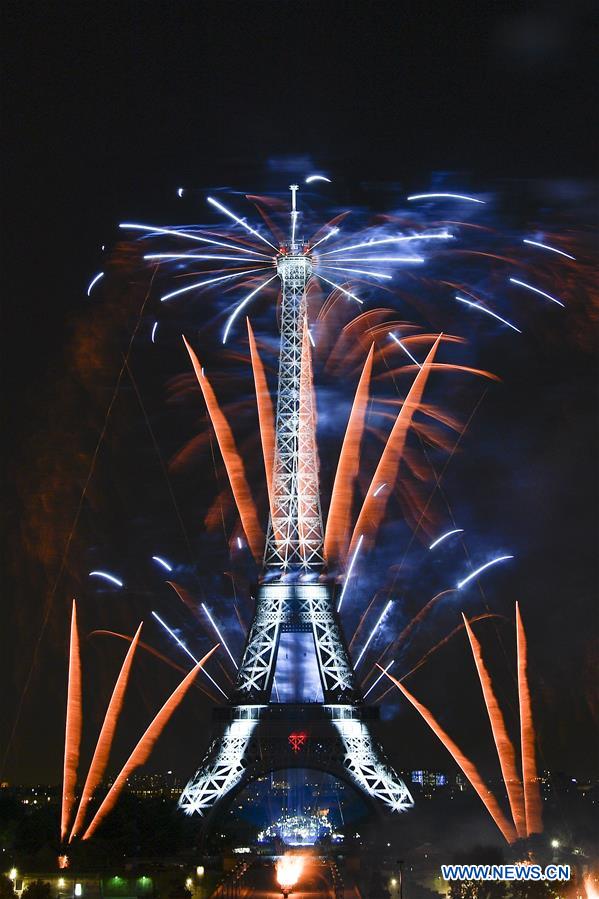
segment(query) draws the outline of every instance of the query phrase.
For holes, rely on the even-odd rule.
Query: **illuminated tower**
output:
[[[377,717],[378,709],[364,704],[342,633],[334,601],[334,586],[326,580],[318,474],[306,291],[313,270],[308,248],[296,240],[296,185],[292,185],[291,238],[277,256],[277,269],[281,282],[281,336],[271,505],[262,576],[256,599],[255,611],[229,704],[215,710],[215,719],[221,726],[195,776],[184,789],[178,804],[186,812],[207,815],[226,797],[231,797],[250,781],[274,770],[295,767],[320,769],[348,782],[373,801],[395,811],[405,811],[414,804],[408,789],[389,764],[370,730],[370,722]]]

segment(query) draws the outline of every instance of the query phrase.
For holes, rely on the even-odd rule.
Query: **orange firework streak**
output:
[[[256,509],[245,474],[243,463],[236,448],[232,432],[219,406],[213,390],[207,378],[202,372],[202,367],[196,355],[184,336],[182,336],[187,349],[212,422],[245,534],[254,558],[258,562],[262,554],[263,534],[259,522]]]
[[[517,652],[518,686],[522,766],[526,823],[527,834],[542,833],[541,800],[536,766],[535,737],[530,695],[527,674],[527,643],[518,603],[516,604]]]
[[[466,758],[457,745],[440,726],[430,711],[423,705],[394,677],[387,672],[384,672],[420,714],[448,751],[461,769],[483,803],[509,845],[517,840],[517,835],[512,825],[504,815],[495,798],[488,789],[478,771],[472,762]],[[377,666],[383,671],[381,665]]]
[[[116,728],[123,704],[132,664],[142,627],[143,621],[139,626],[128,649],[116,682],[106,713],[82,793],[76,817],[69,839],[69,844],[80,830],[84,820],[88,805],[106,770]]]
[[[332,491],[325,533],[324,548],[325,557],[329,562],[340,561],[346,557],[349,538],[350,519],[354,485],[359,469],[360,449],[369,397],[369,388],[373,362],[374,343],[370,349],[358,383],[342,446]]]
[[[65,735],[65,745],[61,821],[61,842],[65,839],[67,834],[75,798],[75,792],[81,735],[82,718],[81,672],[80,651],[77,624],[76,602],[73,600],[70,636],[69,667]]]
[[[491,679],[482,657],[481,647],[465,615],[462,613],[465,626],[479,678],[504,781],[507,791],[511,812],[519,839],[527,836],[522,785],[517,771],[515,751],[512,743],[507,733],[505,722],[493,689]]]
[[[273,407],[263,364],[258,352],[254,334],[248,317],[247,324],[252,367],[255,387],[259,423],[270,508],[272,517],[272,479],[274,467],[275,447],[275,435]]]
[[[84,834],[82,840],[90,839],[108,813],[112,810],[130,775],[135,769],[146,762],[159,736],[172,715],[183,699],[197,674],[220,644],[216,644],[191,670],[169,697],[146,730],[118,775]]]
[[[442,338],[440,334],[435,341],[413,382],[398,414],[369,487],[356,523],[353,533],[348,557],[354,553],[358,539],[363,533],[365,542],[370,542],[376,533],[385,512],[387,502],[397,478],[408,431],[411,425],[414,414],[419,407],[437,349]],[[390,488],[375,498],[374,493],[381,483],[386,483]]]

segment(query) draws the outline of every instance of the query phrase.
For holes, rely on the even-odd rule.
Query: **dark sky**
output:
[[[69,421],[52,416],[57,386],[69,381],[73,335],[81,325],[82,286],[99,267],[99,245],[122,218],[143,217],[168,222],[180,213],[173,203],[174,186],[235,185],[265,191],[273,176],[268,160],[308,157],[339,176],[349,195],[363,181],[427,185],[433,172],[459,172],[474,184],[568,183],[587,186],[595,174],[596,73],[591,50],[595,25],[591,2],[541,3],[313,2],[221,2],[21,3],[3,3],[3,385],[8,547],[3,594],[9,621],[2,688],[3,753],[31,665],[44,606],[60,560],[50,557],[44,568],[20,539],[22,518],[37,518],[42,528],[62,527],[71,512],[41,498],[32,517],[36,463],[46,459],[46,487],[61,457],[61,428],[65,443],[81,441],[81,454],[89,453],[101,421],[86,411],[79,436],[71,401]],[[592,700],[570,703],[571,693],[585,697],[595,671],[588,640],[596,632],[594,542],[597,533],[595,360],[587,342],[579,356],[571,342],[568,366],[542,351],[522,392],[513,385],[528,374],[519,359],[506,395],[494,407],[500,416],[514,409],[515,453],[524,446],[526,464],[550,445],[540,488],[524,473],[511,486],[529,505],[517,528],[520,544],[537,520],[546,542],[531,535],[535,553],[523,583],[534,594],[539,662],[546,666],[543,700],[549,764],[592,770],[595,756]],[[59,780],[68,579],[59,589],[28,688],[5,771],[10,780]],[[120,539],[119,511],[132,497],[103,475],[107,495],[85,521],[85,540]],[[409,717],[415,743],[405,749],[410,761],[441,759],[416,720]],[[98,626],[132,627],[104,609],[98,618],[84,612],[86,631]],[[107,650],[92,649],[97,668],[106,660],[102,697],[118,662]],[[145,375],[157,416],[165,394],[160,374]],[[121,753],[148,717],[132,710]],[[209,705],[188,711],[195,728],[204,727]],[[140,678],[136,688],[150,707],[156,707],[150,686]],[[481,479],[491,471],[489,440],[479,462]],[[185,775],[196,753],[187,747],[179,767]],[[120,474],[134,479],[136,459],[128,458]],[[157,764],[173,762],[168,751],[160,748]],[[115,343],[112,377],[118,368],[120,344]],[[115,428],[127,421],[128,406],[118,414]],[[545,399],[537,415],[534,398],[541,391]],[[555,709],[564,721],[551,733]],[[125,306],[119,329],[134,308]],[[87,564],[79,546],[76,564]],[[561,697],[557,686],[573,681]],[[585,228],[594,217],[587,204]],[[177,738],[187,733],[179,720]]]

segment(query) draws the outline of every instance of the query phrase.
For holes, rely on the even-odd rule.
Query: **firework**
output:
[[[88,805],[101,781],[106,770],[117,724],[122,708],[135,652],[137,647],[142,627],[140,623],[127,652],[120,671],[108,706],[81,796],[75,820],[69,838],[69,844],[79,832],[84,821]]]
[[[373,361],[374,346],[371,346],[356,390],[340,454],[331,496],[325,532],[325,556],[330,563],[346,559],[348,549],[351,509],[354,487],[359,470],[360,448],[363,435]]]
[[[522,785],[517,772],[514,747],[507,733],[504,719],[496,698],[491,679],[483,660],[480,645],[474,634],[466,617],[462,615],[479,678],[504,781],[507,791],[511,810],[518,837],[523,837],[527,836]]]
[[[156,742],[173,713],[180,704],[196,676],[218,647],[218,643],[202,658],[180,683],[161,708],[138,742],[107,794],[83,836],[83,840],[90,839],[101,823],[114,806],[120,794],[126,785],[127,779],[133,771],[147,760]]]
[[[246,538],[256,561],[261,557],[264,536],[246,477],[243,462],[236,448],[234,438],[226,419],[222,413],[213,390],[193,350],[185,338],[183,340],[190,356],[195,373],[203,395],[225,465]]]
[[[63,784],[61,811],[61,842],[65,840],[67,835],[75,799],[75,793],[81,736],[82,716],[81,666],[76,604],[73,599],[70,635],[70,640],[65,741]]]
[[[518,695],[519,699],[522,772],[526,819],[526,826],[528,834],[542,832],[541,802],[536,764],[535,736],[527,672],[527,643],[518,603],[516,603],[517,664],[518,670]]]
[[[475,766],[462,752],[456,744],[441,727],[429,710],[423,705],[394,677],[382,669],[385,676],[389,678],[419,713],[447,750],[461,769],[483,803],[507,842],[511,843],[515,842],[517,835],[512,825],[507,819],[501,810],[495,798],[489,790]]]
[[[372,543],[385,513],[388,494],[384,494],[374,502],[374,492],[381,482],[395,484],[406,439],[414,414],[419,407],[433,361],[441,339],[439,334],[414,380],[398,414],[380,459],[356,522],[350,546],[350,553],[354,550],[358,535],[365,535],[368,545]]]

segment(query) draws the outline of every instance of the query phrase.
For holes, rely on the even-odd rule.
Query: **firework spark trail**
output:
[[[416,241],[436,239],[452,239],[453,235],[446,230],[441,232],[425,232],[421,234],[413,235],[406,235],[368,240],[347,246],[342,246],[326,252],[319,255],[326,256],[346,252],[356,249],[365,248],[367,249],[385,244],[409,242]],[[405,257],[400,261],[410,261],[413,257]]]
[[[367,650],[378,629],[382,623],[393,603],[393,600],[388,600],[376,623],[366,641],[354,665],[354,669],[355,671]]]
[[[439,537],[434,540],[429,546],[429,550],[433,549],[450,536],[454,535],[457,533],[463,533],[464,528],[455,528],[446,532]]]
[[[389,496],[398,476],[400,464],[407,436],[414,414],[419,407],[433,361],[442,336],[439,335],[426,357],[414,380],[398,414],[378,464],[365,498],[355,526],[350,545],[349,554],[353,552],[358,534],[364,534],[367,543],[371,543],[384,516]],[[383,492],[375,501],[373,493],[381,482],[388,483],[392,489]]]
[[[518,603],[516,603],[517,657],[519,707],[520,711],[520,727],[522,771],[527,836],[542,832],[542,827],[541,801],[536,763],[535,742],[535,734],[527,672],[527,643]]]
[[[348,649],[351,651],[355,642],[361,631],[363,625],[369,613],[377,599],[381,590],[376,591],[368,605],[362,614],[352,637],[348,645]]]
[[[448,643],[465,629],[463,623],[455,628],[448,634],[426,652],[414,666],[400,678],[402,682],[413,675],[417,671],[426,664],[430,657]],[[472,618],[470,622],[472,624],[482,620],[495,619],[504,617],[494,613],[486,612]],[[394,688],[390,687],[377,701],[379,704],[387,695]],[[388,652],[390,647],[382,653],[382,657]]]
[[[246,318],[253,375],[264,464],[271,516],[274,521],[272,502],[272,480],[274,467],[275,443],[274,410],[263,364],[258,351],[254,334],[249,318]]]
[[[138,643],[139,648],[163,662],[183,675],[187,674],[188,669],[179,665],[167,656],[160,652],[150,645],[140,640]],[[98,636],[111,636],[119,638],[127,642],[131,643],[134,638],[128,635],[108,630],[98,629],[90,633],[89,637]],[[206,695],[216,705],[219,701],[203,684],[196,682],[193,686]]]
[[[83,836],[83,841],[91,838],[108,813],[112,810],[130,775],[135,769],[146,762],[156,742],[173,713],[180,704],[199,671],[218,648],[218,643],[196,664],[176,688],[156,715],[138,742],[107,794]]]
[[[315,273],[317,278],[324,282],[335,289],[339,291],[346,296],[352,299],[361,305],[363,305],[364,301],[349,291],[338,284],[328,279],[321,274]]]
[[[164,302],[175,297],[196,289],[213,284],[243,277],[263,271],[263,268],[255,268],[253,269],[245,269],[242,271],[209,279],[205,279],[175,290],[161,296],[159,302]]]
[[[361,534],[358,539],[356,547],[351,559],[346,573],[337,608],[337,612],[340,612],[348,585],[351,578],[352,572],[363,541],[363,535]]]
[[[363,699],[365,699],[379,683],[386,673],[394,664],[396,660],[391,660],[378,676],[371,686],[363,695]]]
[[[575,262],[577,258],[555,247],[530,239],[524,239],[523,243],[547,250],[560,255],[569,259]]]
[[[193,614],[197,621],[201,621],[201,617],[198,608],[198,604],[194,598],[189,594],[187,590],[177,583],[173,581],[167,580],[166,583],[173,589],[184,604]]]
[[[186,645],[166,623],[153,609],[152,615],[160,624],[163,628],[174,640],[177,644],[188,656],[195,664],[199,663],[197,659]],[[225,692],[204,667],[202,671],[204,674],[226,699],[228,698]]]
[[[542,290],[514,277],[509,277],[510,284],[511,283],[524,288],[564,308],[565,308],[565,304],[560,300]]]
[[[207,201],[214,207],[238,224],[255,237],[269,246],[278,254],[279,253],[279,249],[244,220],[237,216],[218,201],[211,197],[207,197]]]
[[[221,643],[225,649],[233,664],[236,669],[238,668],[238,665],[222,635],[220,630],[218,626],[210,612],[205,604],[206,603],[201,603],[202,608],[216,633]]]
[[[108,705],[95,749],[82,792],[75,820],[69,838],[69,844],[79,832],[84,821],[87,809],[95,791],[101,782],[107,766],[117,724],[122,708],[128,683],[130,672],[142,627],[143,621],[139,626],[129,646]]]
[[[71,819],[72,812],[75,800],[75,792],[81,738],[82,716],[81,668],[79,638],[77,624],[76,601],[73,599],[70,635],[67,704],[66,713],[62,800],[61,807],[61,843],[66,838]]]
[[[480,303],[474,302],[457,295],[456,294],[455,299],[460,302],[472,308],[475,308],[499,321],[518,333],[523,333],[520,329],[506,319],[493,312],[489,309]]]
[[[257,512],[246,477],[243,462],[236,448],[233,435],[226,419],[221,410],[211,386],[203,372],[199,360],[184,336],[184,342],[190,356],[195,373],[202,392],[217,439],[246,538],[256,562],[261,559],[264,536],[258,518]]]
[[[515,842],[517,837],[513,827],[501,810],[495,798],[485,784],[475,765],[464,755],[457,745],[441,727],[430,711],[422,704],[393,676],[385,671],[385,676],[389,678],[419,713],[456,762],[478,795],[508,844]]]
[[[227,321],[223,334],[222,343],[226,344],[230,330],[237,317],[245,306],[262,290],[278,277],[277,273],[270,278],[262,282],[253,290],[237,305]]]
[[[493,736],[508,797],[513,820],[519,838],[527,837],[522,784],[517,770],[515,750],[507,732],[505,721],[497,700],[489,673],[484,662],[480,644],[472,630],[466,616],[462,613],[463,620],[477,670]]]
[[[347,555],[349,540],[350,519],[353,494],[360,461],[360,448],[364,430],[365,417],[369,399],[369,389],[373,363],[374,343],[370,349],[359,380],[344,437],[332,490],[325,532],[324,547],[325,557],[329,563],[335,562],[340,563]]]
[[[250,254],[255,254],[258,252],[254,249],[249,249],[198,235],[157,226],[151,226],[135,223],[121,223],[118,227],[124,230],[136,230],[152,234],[161,234],[174,237],[181,239],[193,240],[217,246],[223,247],[229,250],[234,250],[241,253]]]

